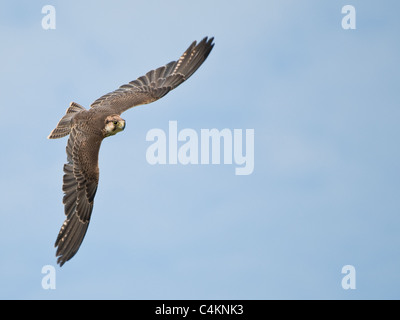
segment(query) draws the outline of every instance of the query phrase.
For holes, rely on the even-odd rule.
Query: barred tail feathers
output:
[[[52,131],[48,137],[48,139],[56,139],[61,138],[70,134],[71,126],[71,121],[76,114],[77,113],[86,109],[77,103],[73,102],[71,102],[69,107],[66,112],[66,113],[61,119],[54,130],[52,130]]]

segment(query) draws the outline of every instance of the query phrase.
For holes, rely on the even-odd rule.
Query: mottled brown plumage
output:
[[[159,99],[188,79],[200,66],[205,60],[213,48],[213,38],[204,38],[200,43],[193,42],[190,46],[177,61],[173,61],[164,66],[149,72],[145,75],[101,97],[92,103],[91,108],[87,110],[75,102],[71,103],[65,114],[48,138],[53,139],[59,138],[69,135],[66,151],[68,161],[64,166],[63,188],[64,194],[63,202],[66,219],[61,228],[55,244],[57,251],[58,262],[61,266],[75,255],[79,248],[86,233],[90,220],[99,179],[98,157],[101,143],[103,139],[125,129],[125,121],[119,116],[125,111],[136,106],[150,103]]]

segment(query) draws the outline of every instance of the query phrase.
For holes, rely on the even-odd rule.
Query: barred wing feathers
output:
[[[207,37],[198,43],[195,40],[177,61],[173,61],[159,68],[150,71],[145,75],[120,87],[116,90],[105,95],[93,102],[91,108],[108,109],[112,109],[116,114],[120,114],[129,109],[136,106],[150,103],[159,99],[188,79],[201,65],[206,59],[214,46],[213,42],[213,38],[208,39]]]

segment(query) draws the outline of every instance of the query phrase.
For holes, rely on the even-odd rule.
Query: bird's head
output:
[[[124,130],[125,126],[125,120],[123,119],[118,115],[110,115],[112,116],[107,116],[105,120],[105,126],[103,130],[105,137],[111,136],[116,134],[117,133]]]

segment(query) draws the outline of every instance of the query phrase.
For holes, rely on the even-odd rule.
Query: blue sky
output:
[[[185,1],[69,1],[0,1],[1,114],[0,201],[0,299],[400,299],[399,136],[400,97],[398,86],[400,43],[399,3],[395,1],[321,1],[203,1],[194,3]],[[56,267],[56,290],[44,290],[41,285],[43,265],[56,265],[54,242],[64,219],[61,188],[66,140],[46,140],[72,100],[88,107],[98,97],[180,56],[190,43],[205,36],[214,36],[216,45],[206,62],[188,81],[158,102],[130,110],[122,115],[127,122],[126,131],[103,141],[100,153],[100,182],[90,227],[79,253],[61,268]],[[155,127],[168,131],[169,121],[177,121],[178,129],[191,128],[200,134],[200,129],[255,129],[255,167],[251,176],[235,176],[234,165],[150,165],[146,160],[146,133]],[[356,30],[343,30],[341,8],[349,3],[356,8]],[[43,5],[52,4],[56,10],[56,30],[44,30],[41,25]],[[356,290],[344,290],[341,285],[344,265],[353,265],[356,270]]]

